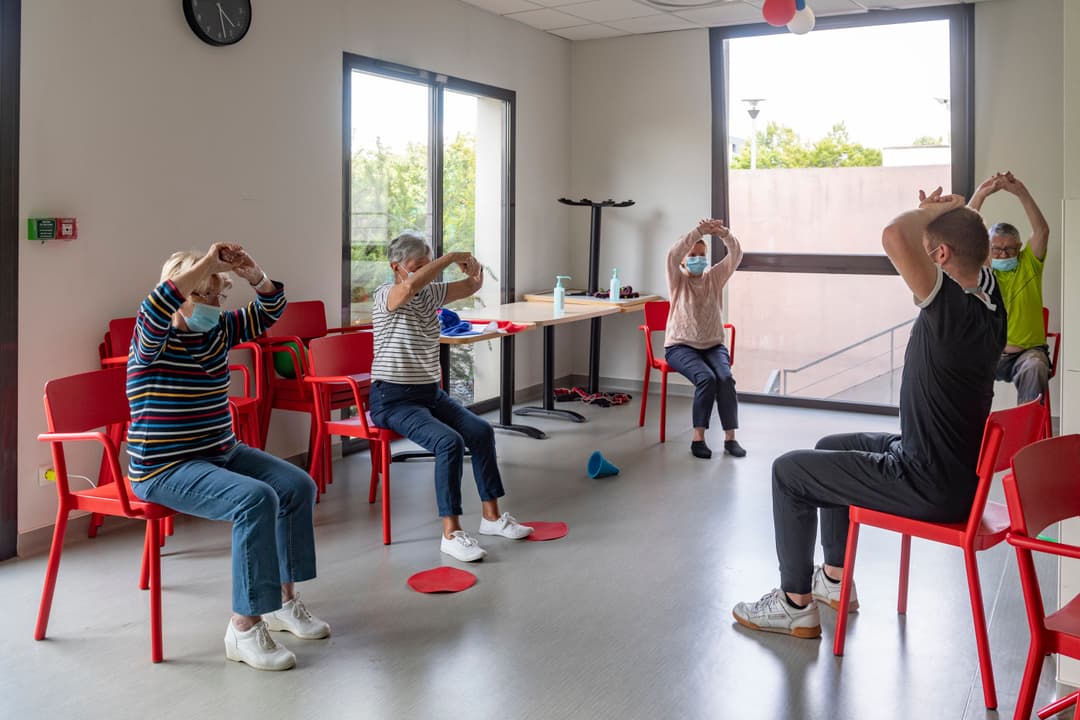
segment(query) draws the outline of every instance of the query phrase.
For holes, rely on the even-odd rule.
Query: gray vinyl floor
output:
[[[301,588],[310,608],[334,626],[328,642],[280,637],[299,657],[295,671],[265,674],[225,660],[221,641],[229,614],[229,527],[190,518],[180,521],[163,555],[165,663],[150,664],[146,595],[136,589],[141,536],[138,526],[112,523],[98,540],[73,543],[65,550],[47,641],[31,640],[46,558],[39,556],[0,563],[0,718],[507,718],[1006,718],[1011,716],[1027,650],[1028,634],[1012,549],[1002,545],[981,555],[981,570],[999,693],[999,714],[984,710],[961,556],[957,550],[914,541],[909,613],[903,618],[894,612],[899,538],[873,529],[862,531],[857,574],[862,609],[851,622],[845,658],[832,656],[835,613],[823,611],[824,638],[810,641],[744,631],[729,614],[736,601],[755,599],[778,583],[770,506],[770,463],[775,456],[832,432],[895,429],[897,419],[744,404],[739,438],[751,454],[740,461],[720,455],[703,462],[689,456],[688,401],[672,397],[667,444],[657,443],[657,407],[645,428],[637,428],[637,406],[583,409],[588,425],[528,417],[551,435],[543,442],[499,432],[498,445],[508,495],[503,506],[522,520],[567,521],[569,537],[544,544],[486,539],[490,555],[482,564],[467,567],[480,578],[476,586],[457,595],[420,595],[405,585],[412,572],[454,562],[439,555],[430,462],[393,465],[394,545],[381,545],[379,506],[367,504],[367,453],[345,458],[316,514],[320,577]],[[587,456],[598,448],[623,470],[618,477],[591,481],[584,472]],[[465,527],[476,529],[479,503],[467,468]],[[1047,658],[1038,705],[1056,698],[1054,658]],[[722,444],[716,427],[708,436],[714,448]],[[1055,567],[1042,567],[1052,590]]]

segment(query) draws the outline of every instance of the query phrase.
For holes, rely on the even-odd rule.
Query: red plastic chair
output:
[[[330,480],[332,471],[329,436],[336,435],[368,440],[372,465],[369,493],[369,503],[374,503],[380,474],[382,475],[382,516],[384,544],[391,544],[390,485],[391,442],[401,437],[391,430],[377,427],[372,424],[368,408],[368,394],[370,386],[370,373],[374,350],[374,335],[369,332],[329,336],[313,340],[309,347],[312,372],[305,379],[314,389],[319,400],[316,404],[317,434],[309,473],[323,489]],[[339,393],[342,386],[347,386],[352,403],[357,409],[357,416],[337,421],[332,420],[330,398]]]
[[[1004,540],[1009,527],[1007,509],[1003,504],[987,501],[994,474],[1008,468],[1016,451],[1042,438],[1046,409],[1038,399],[1016,407],[990,413],[986,423],[977,466],[978,483],[968,520],[956,523],[939,523],[917,520],[855,506],[849,507],[849,527],[839,608],[848,609],[860,527],[866,525],[902,534],[897,613],[906,614],[911,536],[962,548],[964,556],[986,707],[993,710],[997,703],[977,562],[976,552],[993,547]],[[833,654],[843,655],[848,612],[838,611]]]
[[[261,410],[264,393],[263,351],[259,343],[247,342],[236,345],[233,350],[249,350],[252,354],[252,368],[239,364],[229,364],[229,371],[241,373],[243,387],[243,394],[239,396],[230,396],[229,400],[234,420],[234,430],[237,438],[249,446],[264,449],[264,441],[261,432]],[[254,373],[254,393],[252,395],[251,378]]]
[[[1049,345],[1052,338],[1050,373],[1048,379],[1055,377],[1057,369],[1061,338],[1061,332],[1050,332],[1048,328],[1049,322],[1049,309],[1044,306],[1043,309],[1044,331]],[[1047,393],[1045,400],[1047,410],[1046,421],[1045,437],[1053,437],[1052,422],[1052,415],[1050,393]]]
[[[1080,547],[1038,539],[1039,533],[1055,523],[1080,515],[1080,494],[1076,491],[1080,478],[1080,435],[1073,434],[1041,441],[1019,451],[1013,459],[1012,472],[1003,482],[1011,524],[1007,539],[1015,548],[1031,637],[1028,656],[1014,717],[1028,719],[1031,714],[1045,655],[1052,652],[1080,659],[1080,595],[1073,598],[1059,610],[1047,615],[1032,555],[1034,551],[1080,560]],[[1038,717],[1045,718],[1057,713],[1076,703],[1078,694],[1073,693],[1038,711]]]
[[[44,400],[49,432],[39,435],[38,439],[51,444],[54,467],[57,475],[58,508],[54,533],[34,636],[37,641],[45,638],[62,551],[67,522],[71,512],[80,511],[145,520],[146,525],[139,588],[150,590],[150,613],[152,662],[161,662],[163,656],[161,616],[160,549],[160,522],[175,515],[175,511],[160,505],[141,501],[133,496],[128,481],[120,471],[120,447],[100,428],[126,424],[129,418],[129,406],[125,391],[126,373],[124,369],[114,368],[85,373],[51,381],[46,384]],[[69,484],[64,451],[64,442],[95,441],[103,446],[112,482],[85,490],[72,490]]]
[[[314,448],[317,425],[312,386],[304,382],[304,377],[310,373],[310,364],[306,352],[298,352],[297,348],[306,347],[311,340],[333,334],[345,334],[371,329],[370,325],[328,328],[326,324],[325,306],[322,301],[300,301],[288,303],[282,315],[259,341],[265,351],[263,359],[263,370],[266,392],[261,411],[260,435],[265,443],[272,408],[308,413],[311,417],[308,452],[311,459]],[[274,367],[274,352],[284,352],[290,355],[294,368],[298,369],[293,378],[279,376]],[[352,405],[351,395],[346,387],[331,396],[331,409],[340,409]]]
[[[643,384],[641,408],[639,418],[639,427],[644,425],[651,371],[655,369],[661,371],[660,443],[666,442],[666,406],[668,373],[673,371],[670,365],[663,359],[663,355],[657,356],[653,352],[651,333],[665,331],[670,308],[670,301],[652,301],[644,304],[645,323],[639,327],[645,338],[646,360]],[[727,347],[731,364],[734,367],[736,330],[734,325],[727,323],[723,325],[726,330],[730,330],[730,342]]]

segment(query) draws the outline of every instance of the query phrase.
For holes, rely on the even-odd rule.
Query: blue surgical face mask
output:
[[[1012,258],[993,258],[991,261],[991,265],[994,270],[1007,272],[1015,270],[1018,264],[1018,258],[1014,257]]]
[[[191,316],[183,316],[190,332],[206,333],[218,326],[221,312],[221,308],[200,303],[194,303],[193,310]]]
[[[691,256],[686,259],[686,267],[690,274],[697,276],[701,275],[709,265],[708,259],[704,256]]]

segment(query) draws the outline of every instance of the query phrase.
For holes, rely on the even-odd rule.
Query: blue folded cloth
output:
[[[453,337],[481,334],[475,330],[470,322],[461,320],[459,315],[446,307],[439,310],[439,317],[442,335]]]

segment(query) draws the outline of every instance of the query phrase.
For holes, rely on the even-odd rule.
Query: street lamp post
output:
[[[761,102],[765,102],[763,98],[748,98],[741,101],[748,104],[747,111],[751,119],[751,162],[750,169],[756,169],[757,157],[757,144],[756,119],[760,111],[757,105]]]

